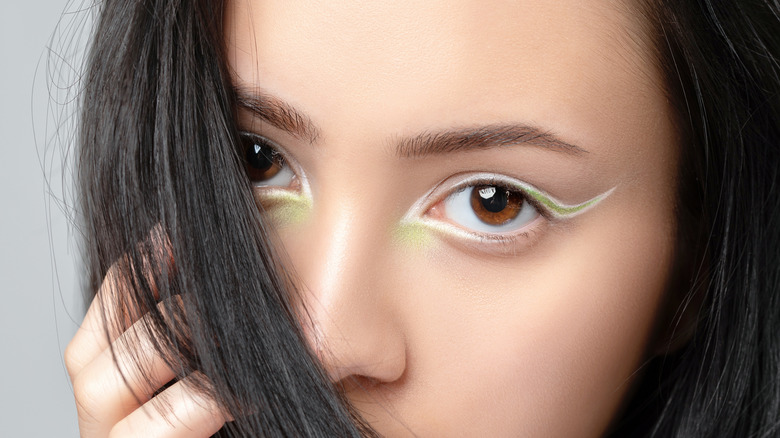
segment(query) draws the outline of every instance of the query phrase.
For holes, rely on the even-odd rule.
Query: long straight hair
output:
[[[222,39],[222,1],[211,0],[104,1],[90,53],[84,93],[77,169],[86,240],[84,247],[89,275],[88,290],[97,291],[110,269],[114,287],[103,286],[102,298],[104,317],[112,329],[121,331],[125,322],[145,316],[143,334],[152,337],[155,347],[181,379],[188,378],[190,390],[203,392],[216,399],[235,420],[221,433],[236,436],[359,436],[370,433],[330,383],[306,347],[297,324],[291,300],[268,240],[267,228],[256,206],[235,145],[239,143]],[[136,365],[144,372],[149,365],[140,360]]]
[[[687,437],[780,437],[780,4],[775,0],[718,1],[714,0],[651,0],[646,15],[656,29],[656,42],[671,101],[676,108],[678,126],[681,132],[682,163],[678,204],[678,245],[682,245],[689,271],[687,294],[677,315],[692,311],[685,306],[696,306],[697,326],[691,340],[682,351],[656,358],[614,435],[618,436]]]
[[[295,314],[296,295],[268,240],[270,231],[263,221],[242,168],[231,87],[222,40],[223,1],[193,0],[104,1],[90,54],[83,101],[78,170],[90,292],[98,289],[111,268],[121,281],[102,296],[106,321],[119,327],[125,318],[148,314],[144,324],[155,345],[181,379],[190,376],[193,390],[208,393],[235,418],[221,433],[228,436],[356,436],[373,434],[331,384],[305,344]],[[780,182],[780,6],[775,0],[648,0],[648,18],[657,32],[656,42],[671,101],[676,105],[682,138],[679,245],[691,246],[693,258],[687,303],[702,303],[695,335],[682,351],[656,359],[614,430],[614,435],[669,437],[768,437],[780,433]]]

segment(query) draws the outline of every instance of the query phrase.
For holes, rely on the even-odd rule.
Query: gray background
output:
[[[72,194],[68,186],[68,166],[63,167],[68,141],[73,136],[73,119],[69,119],[76,107],[63,104],[73,97],[77,75],[66,66],[79,63],[78,56],[85,48],[78,29],[89,31],[92,12],[72,12],[89,5],[88,1],[44,0],[3,1],[0,7],[0,226],[0,358],[0,437],[78,437],[75,406],[69,381],[61,358],[63,349],[76,330],[84,312],[79,284],[77,250],[73,227],[69,225],[70,210],[65,206],[72,203]],[[60,74],[50,76],[50,69],[59,68]],[[64,14],[66,8],[73,13]]]

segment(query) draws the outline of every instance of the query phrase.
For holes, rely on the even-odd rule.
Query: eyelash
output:
[[[513,234],[492,234],[494,235],[483,233],[475,234],[474,237],[478,240],[480,244],[487,245],[495,245],[497,246],[514,248],[519,243],[521,239],[530,239],[534,234],[538,232],[538,229],[534,228],[528,230],[517,232]]]

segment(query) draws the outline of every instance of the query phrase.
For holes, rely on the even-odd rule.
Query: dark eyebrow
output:
[[[425,132],[409,137],[405,137],[395,140],[396,155],[400,158],[421,158],[426,156],[480,149],[523,144],[527,144],[573,155],[582,155],[588,151],[560,139],[551,133],[532,126],[520,124],[494,124],[467,128],[460,128],[436,132]],[[313,144],[320,138],[320,131],[307,115],[283,100],[257,88],[235,87],[234,91],[238,106],[278,128]]]
[[[528,144],[559,152],[575,155],[581,155],[587,153],[587,151],[573,144],[561,140],[551,133],[534,127],[520,124],[495,124],[470,128],[463,128],[439,132],[427,132],[395,141],[397,156],[401,158],[421,158],[426,156],[457,152],[462,151],[523,144]]]
[[[309,117],[283,100],[260,90],[250,90],[245,88],[235,87],[234,91],[238,106],[249,111],[255,116],[264,120],[274,126],[310,143],[315,143],[320,136],[319,130]]]

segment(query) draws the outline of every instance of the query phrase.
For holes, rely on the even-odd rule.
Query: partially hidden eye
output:
[[[245,166],[246,172],[253,185],[257,187],[286,187],[291,185],[295,177],[294,173],[280,153],[278,147],[269,139],[255,135],[249,134],[242,134],[241,139],[244,150]]]
[[[448,220],[469,230],[481,233],[496,233],[517,231],[533,221],[541,215],[538,209],[529,202],[527,196],[520,190],[499,184],[478,184],[465,187],[449,195],[444,201],[444,213]]]

